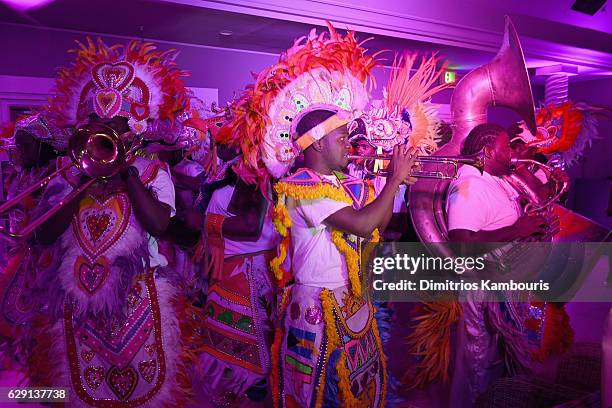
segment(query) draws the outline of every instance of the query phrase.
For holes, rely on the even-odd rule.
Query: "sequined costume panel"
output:
[[[207,299],[204,309],[205,317],[203,331],[203,349],[198,368],[198,387],[201,394],[219,398],[229,395],[236,397],[241,395],[252,385],[267,378],[270,371],[270,348],[272,341],[271,317],[273,294],[268,264],[273,254],[269,252],[262,254],[228,259],[224,262],[222,276],[210,282]]]
[[[74,318],[71,305],[66,303],[63,320],[65,345],[68,355],[71,387],[79,401],[90,406],[136,406],[150,401],[160,392],[168,374],[167,347],[163,342],[163,332],[169,328],[162,326],[162,320],[167,321],[170,317],[163,314],[160,305],[156,285],[151,273],[135,282],[128,296],[127,315],[122,319],[87,319],[81,322]]]
[[[282,342],[274,362],[282,367],[280,378],[280,405],[288,407],[300,406],[305,407],[338,406],[341,401],[351,401],[361,407],[383,407],[384,403],[386,377],[384,357],[377,328],[374,322],[372,305],[363,298],[354,296],[348,286],[341,287],[323,294],[321,288],[302,285],[293,285],[286,303],[286,307],[281,319],[282,327]],[[320,301],[328,293],[328,300]]]

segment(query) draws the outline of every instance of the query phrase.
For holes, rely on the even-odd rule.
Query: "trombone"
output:
[[[91,178],[73,190],[56,205],[32,221],[23,229],[19,231],[13,231],[0,224],[0,236],[12,242],[16,242],[27,238],[39,227],[58,212],[63,207],[77,197],[97,180],[111,178],[119,172],[127,157],[133,155],[139,146],[139,142],[134,143],[128,152],[120,137],[112,128],[102,124],[95,123],[79,127],[72,136],[69,142],[69,155],[71,162],[66,164],[0,206],[0,215],[4,214],[22,204],[24,199],[44,187],[52,180],[74,166],[83,174]]]
[[[458,171],[459,165],[464,164],[468,164],[474,166],[482,173],[484,171],[485,157],[484,150],[480,152],[472,155],[458,156],[417,156],[415,162],[421,164],[444,165],[447,169],[437,170],[426,170],[420,169],[411,171],[410,177],[436,179],[456,179]],[[380,176],[384,177],[388,176],[389,172],[383,169],[377,169],[376,162],[385,161],[390,161],[393,156],[389,154],[363,155],[348,155],[349,161],[364,160],[364,171],[370,176]],[[369,161],[374,161],[374,170],[370,170]]]

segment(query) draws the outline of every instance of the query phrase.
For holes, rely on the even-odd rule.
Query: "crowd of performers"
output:
[[[374,305],[360,275],[361,249],[367,242],[411,240],[406,192],[415,181],[416,156],[434,153],[440,141],[440,122],[430,97],[449,86],[438,84],[444,64],[436,57],[418,59],[410,53],[396,59],[382,101],[371,101],[370,75],[381,60],[367,53],[350,32],[344,36],[330,27],[328,32],[307,35],[282,54],[277,64],[261,72],[239,98],[223,109],[202,105],[186,88],[173,51],[161,52],[148,43],[107,46],[102,41],[79,43],[73,64],[59,71],[53,96],[46,107],[6,128],[3,143],[14,165],[5,185],[9,200],[55,171],[61,170],[41,191],[27,195],[10,214],[10,231],[20,232],[48,210],[60,208],[27,237],[11,241],[2,274],[2,330],[4,367],[24,372],[29,386],[66,387],[73,406],[263,406],[271,402],[278,407],[382,407],[394,389],[448,379],[450,355],[455,362],[451,375],[454,406],[469,406],[497,377],[530,370],[552,353],[563,353],[572,341],[572,332],[562,305],[533,304],[520,311],[477,299],[444,307],[444,327],[430,326],[435,319],[421,319],[407,347],[406,364],[414,364],[415,373],[399,381],[387,372],[384,329],[390,322],[387,304]],[[451,185],[447,207],[450,239],[458,241],[511,241],[523,237],[555,234],[555,215],[523,215],[517,194],[501,177],[510,171],[510,157],[545,154],[551,140],[487,123],[472,129],[463,145],[464,155],[484,151],[487,158],[483,174],[466,164]],[[71,168],[76,142],[100,133],[117,135],[126,149],[126,159],[102,177],[92,178],[85,164]],[[377,161],[349,160],[350,149],[361,155],[392,153],[386,178],[375,174]],[[450,347],[448,325],[459,322],[457,343]],[[432,305],[423,304],[422,315],[436,315]],[[561,180],[567,175],[556,170],[548,179]],[[540,190],[547,195],[550,181],[543,178]]]

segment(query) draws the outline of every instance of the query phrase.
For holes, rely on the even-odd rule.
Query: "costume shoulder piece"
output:
[[[166,164],[158,160],[152,160],[140,157],[136,157],[132,165],[138,169],[140,178],[143,184],[147,184],[153,181],[157,175],[160,170],[170,173]]]
[[[353,201],[353,206],[357,209],[361,208],[372,201],[375,197],[375,192],[369,183],[363,179],[354,177],[343,173],[335,173],[346,193],[350,196]]]
[[[295,199],[309,199],[328,198],[352,204],[355,209],[361,208],[368,203],[371,193],[367,183],[363,180],[338,172],[334,174],[339,181],[340,187],[330,181],[323,178],[313,170],[305,168],[301,168],[291,175],[283,179],[275,185],[275,189],[279,196],[285,196]]]

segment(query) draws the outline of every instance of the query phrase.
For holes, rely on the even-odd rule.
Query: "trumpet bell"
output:
[[[78,128],[70,140],[69,145],[69,153],[72,160],[84,174],[92,178],[108,178],[113,176],[120,170],[120,166],[125,162],[126,153],[124,145],[115,131],[111,128],[102,124],[94,123]]]

